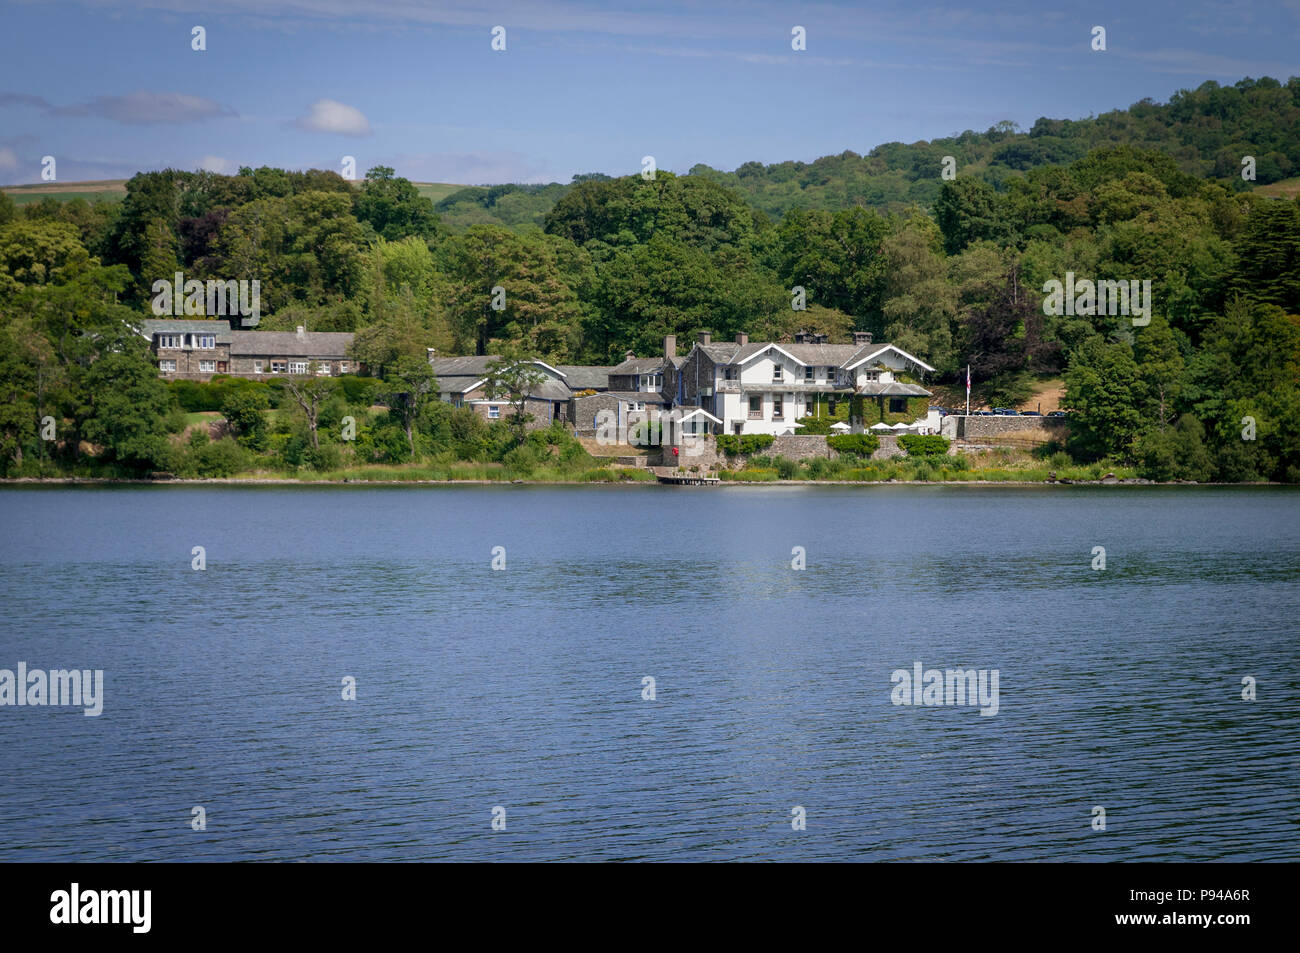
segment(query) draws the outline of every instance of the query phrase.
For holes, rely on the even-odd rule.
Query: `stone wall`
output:
[[[794,460],[805,460],[817,457],[834,458],[839,456],[838,452],[828,447],[826,435],[804,435],[791,434],[775,436],[773,443],[760,453],[773,457],[781,456]]]
[[[871,454],[870,459],[875,460],[904,456],[906,452],[898,445],[898,436],[894,434],[880,434],[879,439],[879,447]]]
[[[1068,423],[1065,418],[1012,416],[947,415],[942,420],[940,433],[950,439],[1013,443],[1029,443],[1040,444],[1053,440],[1064,441],[1068,433]]]

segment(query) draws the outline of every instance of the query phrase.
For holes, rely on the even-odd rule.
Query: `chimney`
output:
[[[859,346],[871,344],[873,339],[873,332],[865,331],[854,331],[853,336],[854,344]]]
[[[748,338],[748,334],[744,332],[738,332],[736,336],[736,344],[742,346],[747,345],[749,340]]]
[[[794,343],[807,343],[808,335],[805,329],[801,329],[794,334]]]
[[[667,335],[664,339],[664,354],[665,358],[672,358],[676,356],[676,335]]]
[[[304,339],[305,335],[305,326],[299,325],[296,329],[296,335],[299,340]]]
[[[699,334],[699,344],[706,346],[711,344],[711,331],[701,331]]]
[[[636,356],[635,351],[631,350],[625,351],[625,360],[633,360]]]
[[[426,360],[431,363],[435,359],[436,355],[436,349],[432,347],[426,347]]]

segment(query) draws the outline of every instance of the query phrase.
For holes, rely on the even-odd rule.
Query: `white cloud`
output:
[[[17,155],[14,150],[8,147],[0,147],[0,175],[8,175],[18,170],[20,164]]]
[[[210,118],[236,115],[232,109],[207,98],[174,92],[136,91],[123,96],[102,96],[86,103],[52,108],[53,115],[78,117],[95,116],[126,124],[165,124],[182,123]]]
[[[207,155],[200,160],[198,167],[202,170],[225,175],[231,175],[238,171],[239,165],[236,161],[222,157]]]
[[[364,137],[372,134],[371,126],[365,115],[355,108],[330,99],[320,99],[311,104],[307,115],[295,119],[294,124],[297,128],[308,131],[343,135],[357,137]]]

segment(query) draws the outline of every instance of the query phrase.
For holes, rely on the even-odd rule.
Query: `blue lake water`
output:
[[[104,713],[90,718],[73,708],[0,706],[0,860],[1297,860],[1300,852],[1300,491],[1286,488],[1100,487],[162,487],[0,488],[0,667],[103,669]],[[891,672],[915,666],[998,670],[999,710],[893,705]],[[1243,676],[1257,679],[1255,702],[1241,699]],[[206,809],[206,831],[190,829],[194,806]],[[191,569],[193,546],[206,548],[206,570]],[[791,569],[793,547],[805,548],[807,569]],[[1094,546],[1106,547],[1106,570],[1092,569]],[[1105,807],[1106,831],[1091,829],[1095,806]],[[341,698],[344,677],[356,678],[356,700]],[[495,546],[505,547],[506,569],[491,569]],[[806,811],[806,830],[791,829],[794,807]],[[491,829],[496,806],[505,808],[506,830]],[[655,678],[655,700],[642,699],[644,677]]]

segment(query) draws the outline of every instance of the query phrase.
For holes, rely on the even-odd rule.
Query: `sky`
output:
[[[355,157],[357,173],[384,164],[411,180],[468,184],[567,181],[576,173],[633,174],[652,155],[657,168],[683,173],[699,162],[728,171],[747,161],[773,163],[935,138],[1010,120],[1027,130],[1038,117],[1082,118],[1215,81],[1227,85],[1246,76],[1300,76],[1300,0],[1202,0],[887,2],[565,2],[427,3],[414,0],[31,0],[0,0],[0,184],[40,182],[43,156],[54,156],[58,182],[129,177],[138,171],[168,167],[233,172],[244,165],[342,170],[343,156]],[[1105,27],[1106,50],[1092,50],[1096,26]],[[197,26],[204,28],[206,50],[192,49]],[[493,49],[495,27],[504,27],[504,50]],[[795,27],[803,27],[805,49],[793,49]]]

